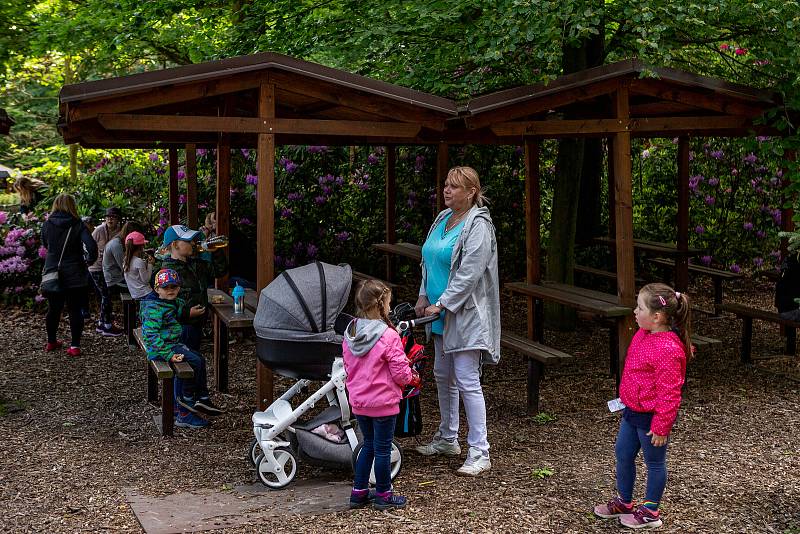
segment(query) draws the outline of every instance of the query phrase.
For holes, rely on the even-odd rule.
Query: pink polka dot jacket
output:
[[[681,394],[686,372],[686,358],[683,345],[678,335],[671,331],[663,332],[651,332],[640,328],[634,336],[628,350],[620,385],[620,399],[630,409],[637,412],[653,413],[651,431],[655,434],[664,436],[669,435],[681,402]]]

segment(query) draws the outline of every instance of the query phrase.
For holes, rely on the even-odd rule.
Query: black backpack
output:
[[[780,275],[775,288],[775,305],[779,313],[798,309],[800,305],[794,300],[800,298],[800,261],[797,253],[792,252],[784,262],[781,268]]]

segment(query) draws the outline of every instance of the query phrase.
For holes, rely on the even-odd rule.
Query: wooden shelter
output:
[[[258,289],[264,287],[274,276],[274,169],[276,144],[378,145],[435,144],[439,147],[437,182],[441,206],[441,184],[448,168],[447,146],[451,144],[525,144],[526,208],[527,280],[531,284],[539,281],[539,140],[562,137],[606,137],[609,141],[610,204],[615,242],[619,304],[634,306],[635,294],[634,279],[631,174],[631,137],[679,137],[678,207],[678,248],[685,251],[688,244],[688,180],[690,136],[741,136],[767,130],[754,124],[764,111],[780,103],[773,93],[671,69],[649,67],[636,60],[628,60],[560,77],[547,85],[519,87],[482,96],[460,105],[453,101],[278,54],[266,53],[66,86],[60,92],[60,130],[66,143],[105,148],[170,148],[170,220],[177,223],[177,149],[186,149],[189,225],[197,225],[195,151],[198,146],[217,148],[217,230],[226,235],[229,230],[230,148],[235,147],[258,147],[257,223]],[[386,241],[394,242],[395,151],[387,151]],[[632,333],[633,319],[619,322],[619,357],[622,361]],[[685,288],[687,281],[687,255],[678,262],[678,287]],[[529,335],[534,319],[529,317]]]
[[[10,132],[10,128],[16,123],[12,120],[4,109],[0,108],[0,135],[8,135]]]

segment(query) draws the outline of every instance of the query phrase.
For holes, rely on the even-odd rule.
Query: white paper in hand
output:
[[[616,398],[607,402],[608,407],[611,413],[617,412],[622,410],[626,407],[620,398]]]

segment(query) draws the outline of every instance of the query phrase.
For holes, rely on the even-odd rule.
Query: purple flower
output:
[[[302,200],[303,196],[303,194],[298,192],[289,192],[287,196],[287,200],[292,201],[292,202]]]
[[[197,156],[199,157],[205,157],[208,151],[205,149],[199,148],[201,149],[197,149]]]
[[[708,181],[708,185],[714,187],[718,185],[719,185],[720,181],[718,178],[710,178]]]
[[[717,151],[712,151],[710,154],[711,157],[718,160],[722,159],[724,156],[724,152],[721,150],[715,150]]]
[[[743,225],[744,230],[748,231],[752,231],[754,227],[752,223],[750,222],[745,222]]]
[[[290,217],[293,215],[293,211],[289,208],[283,208],[280,213],[281,218],[285,219]]]
[[[713,206],[715,203],[715,197],[708,195],[707,195],[704,200],[707,206]]]
[[[284,263],[285,267],[288,268],[292,268],[296,266],[297,264],[295,259],[293,258],[287,258]]]
[[[0,224],[4,224],[7,222],[8,218],[8,213],[4,211],[0,211]]]
[[[22,286],[17,286],[16,288],[15,286],[14,292],[18,294],[23,292],[25,288]]]
[[[730,271],[734,272],[735,273],[740,273],[741,271],[741,267],[737,265],[739,264],[734,263],[729,267]]]
[[[743,161],[750,164],[755,164],[758,160],[758,158],[752,153],[749,154],[743,158]]]
[[[336,233],[334,237],[338,241],[342,242],[347,241],[351,236],[350,232],[345,231],[341,231],[343,232]]]
[[[252,225],[252,221],[249,219],[245,217],[243,217],[239,219],[239,224],[243,226],[247,226]]]
[[[695,229],[695,232],[698,234],[702,234],[705,232],[705,228],[701,225],[697,225]]]
[[[422,155],[417,155],[415,161],[414,168],[416,173],[420,173],[424,167],[425,159],[426,158]]]
[[[371,165],[375,165],[375,164],[379,163],[379,158],[374,154],[370,154],[367,158],[367,163]]]
[[[761,268],[759,267],[763,266],[764,262],[763,258],[759,257],[756,257],[752,259],[753,263],[756,268]]]
[[[158,209],[160,215],[165,215],[167,211],[167,209],[163,207],[160,207],[159,210]]]
[[[310,258],[315,258],[317,255],[318,251],[318,247],[312,244],[308,244],[306,250],[307,256]]]
[[[159,219],[159,225],[164,226],[165,226],[168,224],[168,220],[162,217],[162,218]]]
[[[34,298],[34,300],[37,304],[40,303],[44,302],[46,300],[44,296],[37,294]]]
[[[708,255],[705,255],[701,257],[701,263],[706,266],[708,266],[710,265],[712,260],[712,256]]]
[[[417,199],[417,195],[415,191],[410,191],[408,195],[408,198],[407,203],[409,208],[412,209],[415,207]]]
[[[324,195],[329,196],[332,192],[333,191],[331,187],[327,185],[322,185],[321,188]]]
[[[738,169],[734,168],[731,168],[731,172],[730,170],[732,176],[737,176],[739,172]]]
[[[314,198],[314,201],[315,205],[320,206],[325,204],[327,200],[327,198],[323,196],[319,195]]]
[[[700,175],[689,176],[689,188],[696,193],[699,186],[699,183],[704,180],[704,176]]]
[[[334,182],[337,186],[341,186],[344,185],[344,179],[340,176],[335,178]]]
[[[285,171],[290,174],[294,172],[297,169],[298,165],[291,161],[287,161],[284,166]]]
[[[641,153],[641,157],[642,159],[646,159],[650,157],[651,154],[649,149],[644,149]]]
[[[39,258],[44,259],[46,259],[45,258],[47,254],[47,250],[44,246],[40,246],[37,252]]]
[[[334,176],[330,174],[326,174],[328,175],[320,176],[318,179],[318,183],[321,185],[334,182],[335,180]]]
[[[757,136],[756,138],[759,143],[762,143],[770,140],[770,137],[768,136]]]
[[[758,230],[756,233],[756,237],[760,239],[764,239],[766,236],[766,232],[765,232],[762,230]]]
[[[185,204],[186,202],[186,195],[184,194],[180,194],[178,198],[179,205],[180,204]]]
[[[308,146],[307,148],[307,152],[314,154],[321,153],[325,153],[329,150],[327,146]]]
[[[177,172],[177,179],[180,180],[184,180],[186,177],[185,171],[181,169],[180,168]]]
[[[257,175],[247,174],[245,178],[246,179],[246,183],[250,185],[257,185],[258,181],[258,179]]]
[[[249,159],[250,152],[248,149],[244,148],[242,148],[241,151],[242,156],[246,159]]]
[[[524,152],[524,150],[522,146],[516,146],[514,150],[514,154],[517,156],[522,156]]]
[[[155,162],[159,161],[159,156],[157,153],[153,152],[152,151],[149,155],[149,158],[151,162]]]

